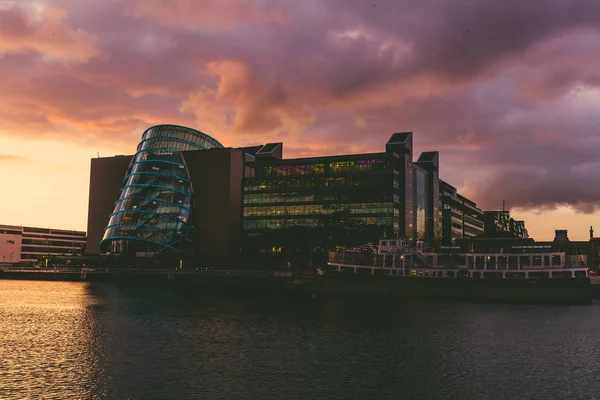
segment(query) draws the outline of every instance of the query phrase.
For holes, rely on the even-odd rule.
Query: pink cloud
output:
[[[257,135],[294,136],[299,134],[315,121],[314,109],[302,102],[301,97],[297,99],[290,96],[280,82],[262,82],[259,76],[255,75],[250,66],[240,61],[224,60],[207,63],[206,73],[214,79],[214,87],[205,86],[187,97],[181,105],[181,111],[193,114],[196,118],[198,127],[206,131],[229,137],[235,136],[243,140],[245,135]]]
[[[261,23],[270,23],[283,24],[289,21],[291,17],[285,14],[280,7],[260,7],[254,2],[250,0],[180,0],[176,2],[165,0],[142,1],[131,5],[131,14],[139,18],[154,18],[160,23],[165,25],[179,27],[183,26],[189,29],[214,32],[221,32],[234,29],[241,25]]]
[[[32,51],[64,61],[77,63],[86,62],[91,58],[99,54],[93,45],[94,37],[89,33],[79,29],[72,29],[63,22],[67,12],[63,9],[47,5],[35,15],[32,10],[14,7],[7,9],[0,9],[0,55],[24,53]]]

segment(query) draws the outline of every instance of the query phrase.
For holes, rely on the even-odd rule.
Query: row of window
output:
[[[307,178],[295,179],[246,179],[244,183],[244,188],[245,192],[274,190],[281,191],[285,191],[299,189],[330,188],[339,187],[385,187],[391,185],[390,176],[375,176],[368,178],[358,177],[328,177],[320,176]]]
[[[62,246],[74,246],[83,244],[85,241],[80,239],[69,241],[62,240],[44,239],[25,239],[25,237],[22,241],[22,245],[39,245]]]
[[[119,224],[132,223],[132,225],[155,225],[165,223],[169,223],[181,221],[181,223],[186,223],[189,216],[187,212],[178,212],[170,214],[150,212],[138,212],[135,210],[126,210],[120,213],[114,214],[109,221],[109,226]],[[176,210],[181,211],[181,208]]]
[[[389,214],[394,213],[398,214],[399,210],[394,210],[392,203],[356,203],[352,204],[316,205],[271,206],[266,207],[254,206],[244,207],[244,217],[254,217],[258,216],[265,217],[269,216],[322,215],[327,215],[342,211],[348,211],[352,214]]]
[[[261,204],[322,203],[327,202],[341,203],[348,202],[373,202],[392,201],[391,191],[378,189],[371,190],[335,190],[325,191],[321,193],[307,192],[260,193],[250,193],[244,195],[244,205]],[[399,196],[394,195],[395,202],[399,202]]]
[[[298,227],[315,228],[323,225],[323,220],[316,218],[289,218],[287,219],[272,219],[250,220],[244,220],[244,229],[248,230],[269,229],[284,229]],[[352,221],[368,225],[375,225],[388,227],[393,225],[393,220],[391,217],[373,216],[366,217],[353,217]]]
[[[181,127],[160,126],[160,127],[151,128],[150,130],[146,131],[143,140],[148,139],[166,137],[185,140],[185,141],[194,143],[202,147],[206,148],[221,147],[221,145],[214,139],[195,131]],[[142,142],[144,143],[152,142],[154,147],[154,143],[156,143],[157,139]]]
[[[177,231],[163,231],[148,229],[137,229],[136,227],[128,225],[124,225],[122,226],[117,226],[110,229],[105,236],[106,238],[111,237],[130,237],[142,239],[149,241],[166,245],[170,245],[176,242],[189,241],[188,237],[185,233]]]
[[[382,171],[387,169],[387,164],[384,159],[378,158],[376,159],[366,159],[341,161],[326,163],[293,164],[287,165],[278,165],[264,166],[262,171],[265,177],[280,176],[289,176],[313,174],[334,173],[361,172]]]
[[[55,254],[69,254],[82,252],[80,247],[70,248],[44,247],[28,246],[22,249],[23,251],[21,258],[25,258],[25,253],[30,252],[42,253]]]

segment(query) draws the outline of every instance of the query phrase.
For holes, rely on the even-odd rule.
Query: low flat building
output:
[[[66,258],[82,255],[85,249],[86,243],[86,233],[81,231],[77,231],[47,228],[28,227],[5,225],[0,225],[0,263],[5,264],[43,264],[43,260],[49,258]]]

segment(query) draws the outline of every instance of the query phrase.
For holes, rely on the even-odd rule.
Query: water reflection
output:
[[[0,398],[174,399],[339,398],[433,398],[437,399],[594,398],[600,391],[600,382],[595,377],[600,341],[600,306],[566,307],[480,305],[337,298],[314,298],[304,295],[277,295],[249,293],[200,293],[193,291],[69,283],[0,281]]]

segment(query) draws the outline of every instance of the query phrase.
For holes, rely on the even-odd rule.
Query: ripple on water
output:
[[[0,399],[163,399],[231,399],[283,398],[366,399],[598,399],[600,380],[595,377],[600,360],[600,305],[563,307],[448,304],[436,302],[326,298],[313,299],[303,295],[261,295],[187,292],[79,283],[0,281]]]

